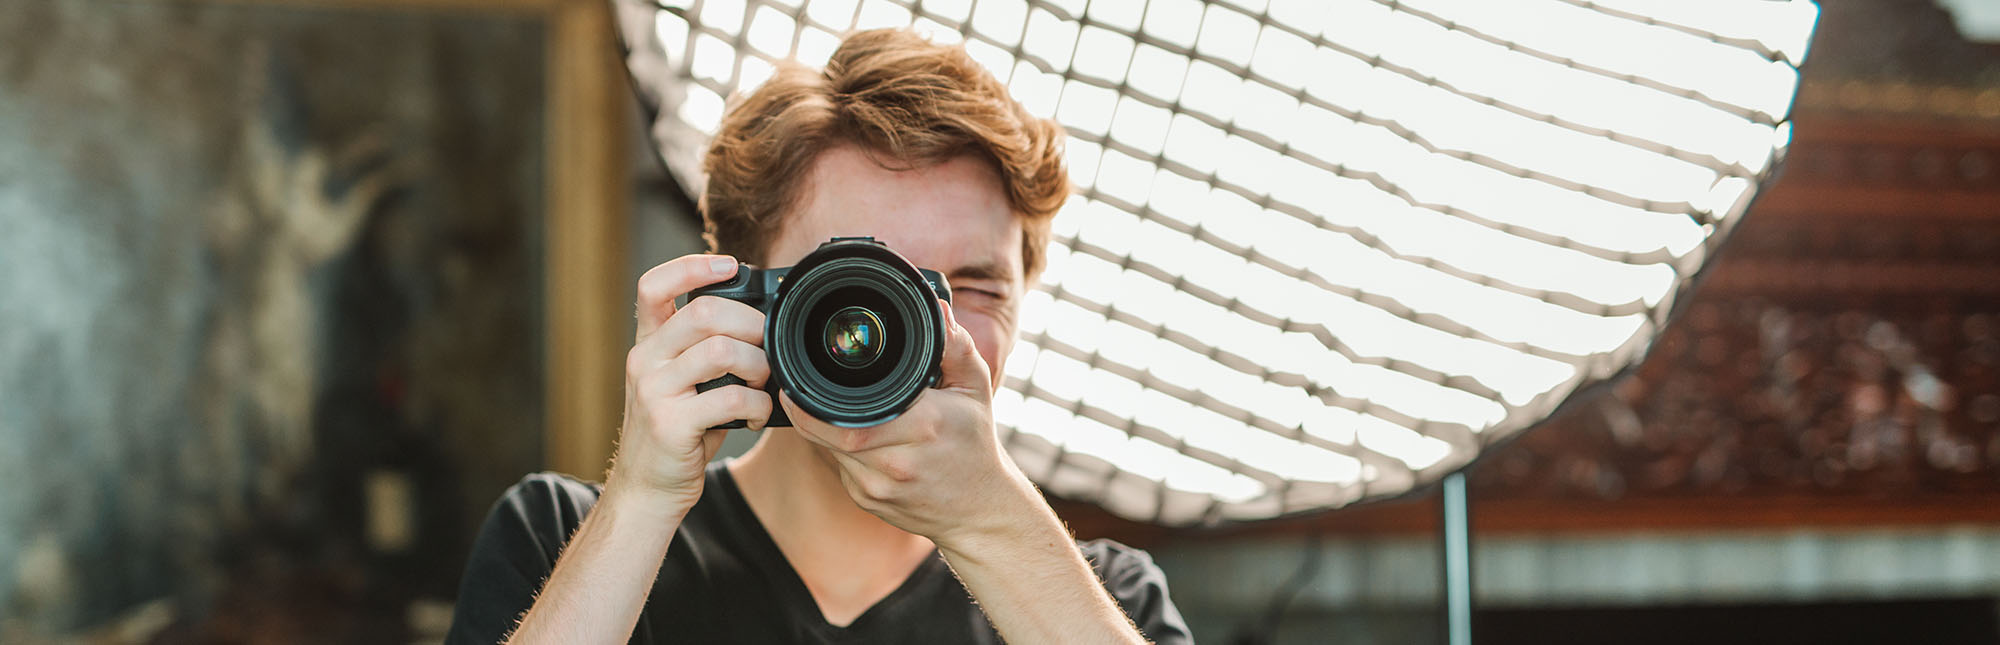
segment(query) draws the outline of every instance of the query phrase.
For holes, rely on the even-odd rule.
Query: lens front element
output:
[[[884,337],[884,324],[874,312],[859,306],[847,306],[829,317],[824,329],[824,346],[827,353],[836,363],[848,368],[859,368],[867,366],[879,358],[887,341]]]
[[[881,424],[903,413],[941,374],[944,323],[942,303],[949,289],[934,287],[943,277],[925,273],[880,243],[835,240],[811,253],[785,272],[766,323],[766,346],[772,369],[772,380],[807,415],[840,427],[867,427]]]

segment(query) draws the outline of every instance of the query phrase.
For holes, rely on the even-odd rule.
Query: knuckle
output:
[[[741,349],[740,355],[739,376],[749,381],[758,382],[763,382],[767,380],[770,372],[770,367],[765,352],[759,348],[752,346]]]
[[[678,271],[671,261],[654,267],[643,274],[637,282],[637,292],[641,302],[657,304],[671,299],[678,295],[674,291],[674,285]]]
[[[877,462],[877,469],[890,481],[900,483],[909,483],[915,479],[916,473],[910,468],[910,464],[901,458],[891,457],[886,457]]]
[[[726,366],[734,366],[737,362],[737,352],[728,338],[720,336],[712,336],[702,342],[708,346],[703,349],[707,356],[714,364]]]
[[[766,317],[765,313],[747,303],[731,302],[737,306],[742,313],[742,332],[746,340],[754,345],[761,345],[763,341],[763,334]]]
[[[841,429],[836,431],[836,444],[842,452],[859,452],[867,446],[870,431],[859,429]]]
[[[762,312],[745,303],[723,297],[706,297],[698,300],[703,301],[703,330],[713,334],[732,332],[733,336],[741,337],[753,342],[761,341],[762,321]]]
[[[858,486],[863,497],[870,501],[880,504],[893,502],[896,497],[896,488],[891,482],[884,478],[867,476],[858,477]]]
[[[684,361],[691,366],[698,367],[709,367],[715,364],[710,338],[702,338],[683,349],[674,360],[679,361]]]
[[[733,385],[710,391],[705,394],[708,398],[709,404],[724,410],[735,410],[741,406],[742,398],[741,388]]]
[[[768,422],[771,412],[771,404],[768,396],[754,396],[746,408],[742,418],[749,422],[752,427],[760,429]]]
[[[717,298],[704,296],[695,298],[673,315],[682,325],[691,327],[698,331],[705,331],[711,327],[714,315],[712,302]]]
[[[643,275],[637,283],[636,294],[639,301],[645,304],[656,304],[667,298],[666,289],[662,283],[663,279],[658,275],[660,269],[656,268]]]
[[[675,312],[670,320],[674,320],[674,325],[700,331],[708,326],[708,301],[713,299],[706,296],[692,300],[688,300],[688,306],[684,306]]]
[[[729,388],[729,395],[724,403],[739,418],[751,418],[766,414],[763,409],[768,408],[768,395],[761,391],[742,386],[733,386]]]
[[[628,352],[625,363],[625,373],[628,381],[637,382],[647,371],[647,356],[636,346]]]
[[[743,386],[735,386],[730,388],[732,397],[730,403],[733,409],[746,411],[756,408],[757,400],[762,393]]]

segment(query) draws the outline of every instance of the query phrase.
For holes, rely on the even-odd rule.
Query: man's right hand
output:
[[[759,390],[769,375],[762,344],[763,314],[746,304],[718,297],[697,298],[676,312],[674,300],[688,291],[729,278],[737,271],[737,262],[726,256],[688,255],[652,268],[638,282],[637,340],[627,359],[626,410],[616,461],[603,494],[563,550],[554,569],[508,640],[512,643],[612,643],[630,639],[676,528],[702,493],[706,464],[722,443],[724,432],[708,428],[737,419],[747,419],[749,427],[762,429],[772,409],[769,395]],[[748,382],[697,393],[695,385],[732,373]]]
[[[743,418],[751,429],[762,429],[771,413],[771,398],[762,389],[770,373],[762,346],[765,314],[746,304],[719,297],[698,297],[677,311],[674,300],[691,290],[731,278],[739,268],[733,257],[714,255],[687,255],[653,267],[639,279],[637,290],[637,339],[626,360],[625,415],[615,465],[607,481],[606,497],[644,504],[677,517],[684,515],[702,493],[706,465],[719,448],[726,432],[709,428]],[[695,385],[732,373],[746,382],[697,393]]]

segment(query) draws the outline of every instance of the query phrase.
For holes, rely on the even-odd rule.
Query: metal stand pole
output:
[[[1471,534],[1469,522],[1469,502],[1466,491],[1465,473],[1461,471],[1446,476],[1441,483],[1442,510],[1440,540],[1443,600],[1446,623],[1446,645],[1471,645],[1473,601]]]

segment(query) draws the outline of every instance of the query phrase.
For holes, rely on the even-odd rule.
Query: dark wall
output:
[[[533,16],[294,8],[236,3],[23,1],[0,3],[0,281],[0,602],[0,641],[103,623],[151,601],[194,634],[261,634],[263,641],[312,632],[312,619],[257,623],[274,604],[316,606],[329,638],[377,633],[338,619],[342,606],[451,593],[471,529],[501,488],[539,464],[541,451],[541,257],[544,26]]]

